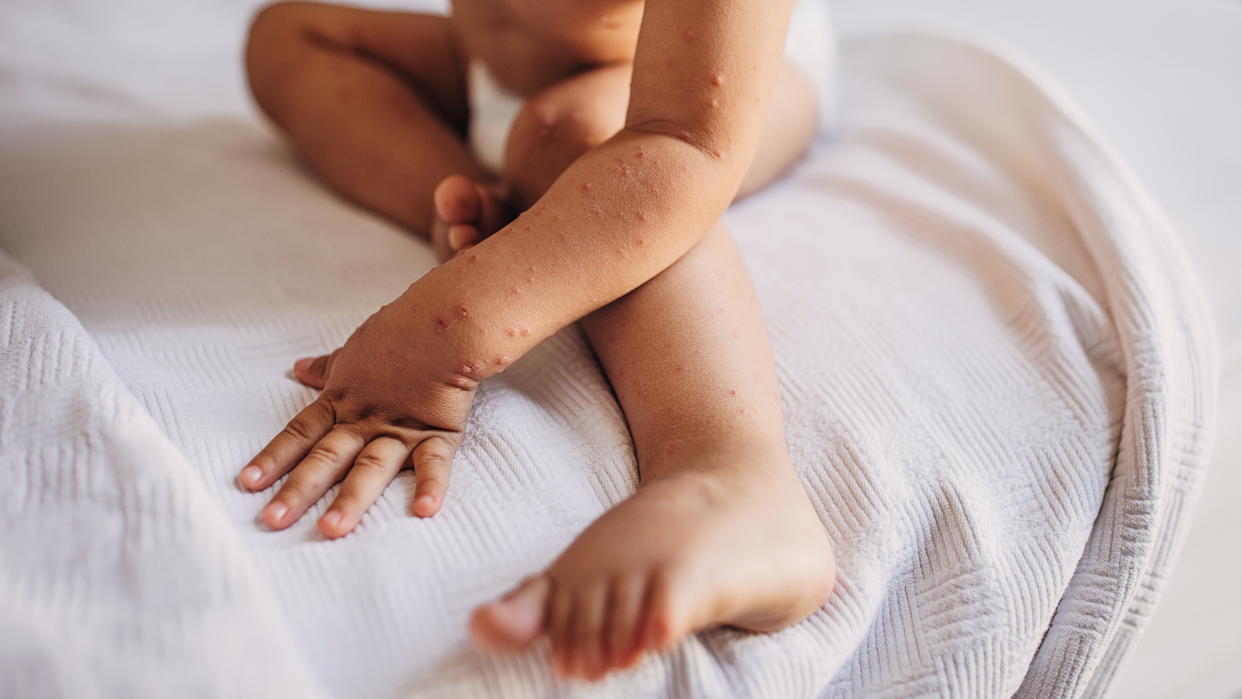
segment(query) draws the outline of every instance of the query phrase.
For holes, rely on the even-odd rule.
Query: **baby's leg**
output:
[[[641,478],[638,492],[595,522],[541,575],[529,580],[502,601],[480,607],[472,620],[472,632],[479,645],[498,650],[519,650],[546,634],[551,640],[555,667],[562,676],[598,677],[612,669],[632,665],[647,651],[665,649],[698,629],[724,624],[762,631],[776,630],[803,619],[826,601],[834,584],[833,554],[823,528],[792,466],[785,447],[775,371],[762,315],[739,254],[723,226],[718,224],[695,249],[646,285],[582,321],[623,405],[635,441]]]
[[[447,176],[462,175],[477,183],[485,183],[484,173],[462,144],[468,116],[463,48],[450,22],[444,17],[287,1],[264,8],[253,23],[246,53],[246,65],[251,89],[259,105],[286,134],[299,154],[330,184],[345,195],[427,237],[434,225],[433,191]],[[444,240],[433,240],[443,258],[449,253]],[[498,216],[492,199],[484,216]]]
[[[504,188],[510,204],[519,212],[530,208],[568,167],[586,151],[611,137],[624,126],[632,67],[628,63],[601,67],[564,80],[527,100],[511,128],[505,154]],[[745,197],[768,185],[797,161],[813,137],[819,123],[809,85],[788,64],[778,73],[756,155],[740,186],[737,198]],[[437,221],[452,231],[451,252],[460,253],[498,228],[496,216],[485,213],[497,208],[495,192],[468,177],[456,176],[444,180],[436,191]]]
[[[481,607],[472,619],[472,632],[479,645],[498,650],[520,650],[544,635],[550,636],[556,669],[564,676],[598,677],[612,669],[634,664],[645,652],[669,647],[696,630],[724,623],[767,632],[800,621],[825,602],[835,581],[831,546],[790,462],[785,445],[776,376],[763,317],[741,259],[727,231],[718,223],[698,246],[647,284],[581,321],[617,393],[635,440],[641,478],[638,492],[591,525],[545,573],[531,579],[501,601]],[[785,140],[763,139],[760,174],[747,179],[757,188],[794,161],[815,127],[802,121],[803,141],[787,139],[798,124],[764,130]],[[528,168],[526,172],[554,172],[555,168]],[[795,105],[798,95],[777,97]]]

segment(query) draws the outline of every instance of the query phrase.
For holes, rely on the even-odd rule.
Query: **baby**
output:
[[[323,391],[240,472],[244,487],[261,490],[290,474],[261,516],[274,529],[287,528],[338,481],[342,487],[317,526],[328,538],[347,535],[403,467],[415,469],[414,515],[427,518],[439,511],[476,387],[561,328],[578,320],[612,383],[631,429],[640,470],[639,491],[588,527],[551,567],[474,612],[469,629],[476,644],[492,651],[520,651],[547,636],[557,674],[596,679],[709,626],[728,625],[768,632],[799,622],[827,601],[836,578],[831,547],[786,453],[774,364],[761,311],[738,251],[719,219],[731,200],[764,186],[797,161],[817,131],[823,93],[814,75],[781,59],[793,0],[455,0],[450,17],[285,2],[265,8],[254,21],[245,60],[254,97],[306,161],[340,192],[428,238],[444,262],[363,323],[339,350],[294,364],[298,379]],[[827,41],[827,24],[810,30]]]

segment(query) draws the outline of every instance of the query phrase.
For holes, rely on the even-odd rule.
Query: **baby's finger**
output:
[[[294,371],[298,380],[308,386],[321,389],[325,386],[331,374],[331,368],[340,351],[339,348],[330,354],[317,357],[309,357],[297,360],[294,365]]]
[[[352,531],[364,514],[383,492],[403,466],[409,454],[409,448],[398,439],[381,436],[368,443],[356,459],[331,507],[319,520],[318,527],[321,533],[330,538],[340,537]]]
[[[320,397],[297,414],[288,424],[240,473],[239,478],[242,485],[253,492],[266,488],[294,467],[335,424],[335,412],[327,401]]]
[[[425,440],[416,447],[412,455],[416,481],[416,492],[413,507],[414,514],[419,517],[430,517],[438,512],[443,502],[453,458],[457,445],[444,437],[434,436]]]
[[[366,444],[364,440],[354,429],[338,426],[316,444],[310,452],[292,472],[272,501],[263,509],[262,516],[264,522],[273,529],[282,529],[297,521],[311,505],[320,499],[332,485],[338,482]]]

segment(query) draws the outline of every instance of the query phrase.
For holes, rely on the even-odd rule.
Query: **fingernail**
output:
[[[297,360],[294,365],[295,372],[304,372],[309,370],[314,361],[314,358],[308,357]]]
[[[282,520],[288,512],[288,508],[284,503],[277,501],[272,501],[265,509],[266,514],[270,516],[267,518],[278,522]]]
[[[343,517],[342,513],[336,510],[331,510],[323,516],[323,521],[328,525],[332,527],[338,526]]]
[[[414,503],[413,508],[415,516],[424,517],[430,516],[431,512],[434,508],[435,502],[434,496],[430,494],[425,494],[416,497]]]
[[[244,468],[240,475],[242,483],[250,487],[255,486],[260,480],[262,476],[262,470],[258,467],[254,465],[249,465]]]

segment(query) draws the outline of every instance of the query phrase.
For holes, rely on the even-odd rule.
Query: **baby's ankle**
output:
[[[639,453],[641,484],[645,485],[665,478],[694,476],[719,481],[737,478],[748,480],[758,474],[767,475],[792,471],[792,464],[783,440],[757,438],[751,441],[710,439],[698,440],[672,440]]]

